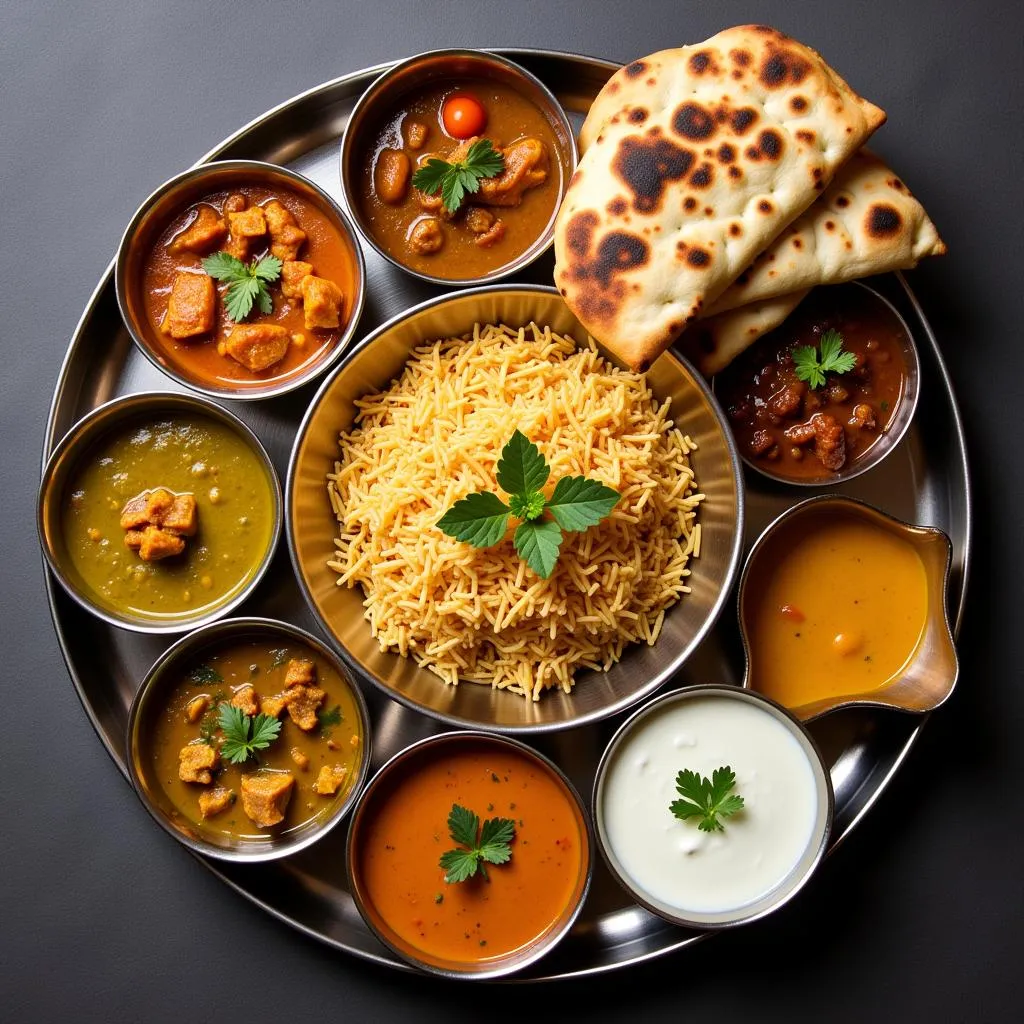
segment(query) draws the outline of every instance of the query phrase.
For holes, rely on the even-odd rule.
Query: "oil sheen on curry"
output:
[[[520,257],[549,229],[563,191],[563,154],[545,114],[512,87],[494,81],[473,79],[434,85],[409,95],[380,122],[357,161],[366,168],[358,198],[363,221],[377,245],[397,262],[419,272],[444,279],[469,279],[487,276]],[[453,165],[466,160],[475,144],[487,142],[500,157],[501,168],[479,178],[477,191],[468,192],[455,210],[447,208],[440,188],[432,194],[414,186],[413,177],[434,158]]]
[[[350,317],[357,288],[355,262],[348,243],[318,206],[285,187],[254,185],[206,194],[175,216],[144,257],[141,282],[147,324],[142,325],[162,355],[179,373],[202,384],[223,387],[263,386],[292,377],[324,358],[338,341]],[[231,280],[208,273],[209,259],[220,252],[248,267],[259,264],[267,268],[264,306],[254,300],[250,313],[233,319],[229,301]]]
[[[182,817],[202,832],[214,832],[236,838],[257,838],[288,833],[330,816],[338,803],[346,798],[358,774],[364,745],[359,715],[349,686],[320,654],[301,643],[276,640],[229,641],[202,654],[169,690],[162,714],[156,717],[145,742],[155,778]],[[249,736],[270,736],[266,745],[253,750],[240,762],[231,761],[230,732],[221,727],[224,712],[247,725]]]
[[[870,694],[897,678],[915,653],[924,634],[928,612],[928,585],[923,559],[910,541],[861,516],[827,507],[783,522],[765,543],[751,569],[743,599],[743,624],[749,647],[750,686],[790,708],[798,708],[828,697]]]
[[[62,535],[72,569],[95,602],[128,617],[156,621],[195,617],[227,601],[249,581],[272,543],[274,510],[273,485],[260,459],[244,439],[224,423],[203,416],[176,415],[164,418],[138,418],[111,429],[81,459],[71,476],[63,499]]]
[[[908,368],[903,352],[910,343],[899,320],[884,302],[860,287],[818,288],[784,324],[758,341],[716,378],[715,390],[726,409],[741,451],[750,461],[764,465],[770,473],[795,480],[826,480],[864,457],[882,439],[905,395]],[[812,349],[820,359],[822,339],[831,333],[842,340],[841,356],[848,352],[854,365],[845,372],[826,371],[818,381],[803,380],[798,371],[798,352]]]
[[[507,744],[476,740],[428,746],[397,765],[368,796],[355,838],[353,872],[365,906],[381,932],[415,959],[438,965],[485,963],[507,957],[549,933],[579,899],[590,862],[585,823],[564,784],[543,764]],[[489,818],[508,818],[514,827],[507,863],[486,866],[486,878],[480,872],[461,882],[446,882],[446,871],[438,861],[455,844],[446,824],[455,803],[479,816],[482,828]]]

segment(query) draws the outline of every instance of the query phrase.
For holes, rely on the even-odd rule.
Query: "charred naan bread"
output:
[[[768,243],[827,187],[837,169],[885,119],[882,111],[854,93],[816,52],[770,28],[749,26],[726,30],[701,44],[663,51],[623,67],[603,88],[584,127],[585,152],[560,208],[555,231],[555,281],[566,302],[590,333],[633,369],[645,369],[702,310],[713,302]]]
[[[777,238],[702,315],[679,339],[679,347],[707,376],[718,372],[763,334],[779,325],[813,286],[841,283],[880,273],[911,268],[926,256],[943,254],[947,250],[925,209],[896,174],[875,155],[864,149],[839,170],[830,188]]]
[[[902,181],[881,159],[864,149],[839,170],[830,188],[802,215],[785,228],[775,240],[702,315],[711,317],[739,306],[820,284],[836,284],[883,272],[914,267],[925,256],[943,254],[947,250],[927,212]]]

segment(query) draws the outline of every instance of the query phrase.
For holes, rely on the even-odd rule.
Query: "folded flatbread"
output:
[[[571,309],[593,336],[630,367],[644,370],[830,183],[836,171],[884,120],[884,113],[852,91],[816,52],[770,28],[746,26],[727,30],[701,44],[663,51],[623,67],[602,89],[584,126],[585,151],[568,189],[555,225],[555,283]]]
[[[914,267],[925,256],[942,254],[947,250],[927,212],[894,171],[873,154],[863,149],[838,171],[831,187],[803,214],[782,231],[778,237],[701,316],[679,339],[679,348],[707,375],[716,373],[763,334],[780,324],[812,286],[842,283],[875,274]]]

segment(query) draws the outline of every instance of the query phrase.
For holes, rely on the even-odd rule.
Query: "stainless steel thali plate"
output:
[[[894,273],[871,282],[899,309],[914,333],[921,360],[921,397],[914,424],[900,445],[880,466],[837,490],[865,500],[906,521],[942,529],[953,540],[949,619],[958,628],[964,604],[971,530],[970,487],[963,431],[949,377],[925,316],[902,275]],[[243,895],[286,923],[342,951],[407,970],[366,928],[347,892],[344,867],[345,829],[341,827],[316,846],[284,861],[258,865],[203,864]],[[71,675],[88,717],[122,773],[126,773],[124,738],[129,703],[145,673],[168,644],[163,639],[114,629],[82,610],[46,576],[55,628]],[[109,267],[79,321],[57,382],[44,445],[43,459],[72,425],[93,408],[118,395],[154,389],[183,390],[138,353],[120,319]],[[292,166],[340,200],[337,146],[352,107],[364,89],[388,64],[329,81],[265,113],[217,146],[205,158],[258,159]],[[576,927],[555,952],[516,980],[537,980],[604,972],[664,955],[702,937],[669,925],[631,902],[601,866]],[[810,727],[831,769],[836,808],[833,845],[841,840],[870,808],[908,754],[925,719],[873,709],[851,709],[814,722]],[[556,95],[578,127],[593,97],[617,66],[594,58],[537,50],[502,50],[540,77]],[[368,292],[356,339],[411,305],[441,293],[441,289],[402,275],[365,245]],[[317,387],[314,382],[284,396],[233,409],[259,434],[283,479],[295,432]],[[744,661],[733,601],[715,628],[672,683],[741,682]],[[535,740],[534,745],[564,768],[581,792],[589,793],[600,754],[623,716]],[[244,607],[245,614],[282,618],[317,633],[282,545],[264,581]],[[445,728],[442,724],[367,691],[374,731],[374,769],[410,742]],[[746,472],[746,546],[770,521],[805,494]],[[549,254],[512,280],[549,284],[553,260]],[[148,827],[140,807],[140,828]]]

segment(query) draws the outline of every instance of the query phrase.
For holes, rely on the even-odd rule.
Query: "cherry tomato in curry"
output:
[[[483,133],[487,122],[487,114],[482,104],[472,96],[464,93],[455,93],[445,101],[442,112],[442,120],[445,131],[452,138],[464,140]]]

